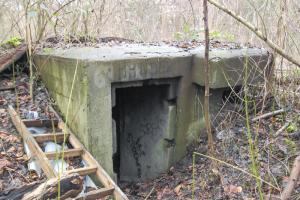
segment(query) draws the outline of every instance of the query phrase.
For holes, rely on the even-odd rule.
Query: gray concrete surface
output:
[[[121,181],[136,181],[152,179],[168,169],[173,164],[184,156],[188,145],[197,138],[204,127],[203,107],[204,65],[204,49],[200,47],[189,50],[164,45],[156,46],[137,44],[126,44],[114,46],[88,47],[62,49],[54,49],[36,54],[34,60],[42,78],[61,111],[65,116],[76,67],[78,69],[75,79],[75,85],[69,109],[69,125],[85,146],[106,170],[111,175]],[[245,81],[253,83],[263,80],[268,68],[269,55],[266,50],[254,48],[245,48],[241,49],[212,49],[210,53],[211,80],[209,85],[212,89],[210,106],[212,115],[217,113],[222,103],[222,95],[226,89],[241,86]],[[244,76],[247,69],[247,78]]]

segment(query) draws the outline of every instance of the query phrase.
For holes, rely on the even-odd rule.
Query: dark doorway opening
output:
[[[157,84],[149,85],[144,83],[144,85],[131,87],[116,87],[114,90],[114,106],[112,109],[112,116],[114,121],[115,137],[115,151],[113,158],[114,171],[117,175],[119,181],[137,181],[149,179],[154,177],[154,174],[159,174],[165,166],[164,165],[166,154],[163,149],[162,144],[168,123],[168,116],[169,104],[173,105],[176,101],[174,97],[170,98],[170,84]]]

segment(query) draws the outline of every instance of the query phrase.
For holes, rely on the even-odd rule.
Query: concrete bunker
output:
[[[114,173],[116,173],[118,180],[127,182],[145,180],[153,178],[158,174],[165,169],[168,157],[169,151],[174,151],[175,143],[174,135],[169,133],[174,133],[176,123],[173,121],[176,120],[176,102],[179,79],[155,79],[136,82],[116,83],[112,83],[112,108],[114,152],[113,157]]]
[[[188,145],[199,137],[204,126],[203,104],[204,94],[203,90],[205,73],[204,68],[204,49],[202,45],[191,49],[183,49],[165,44],[159,45],[137,44],[117,44],[113,46],[102,44],[97,47],[86,47],[54,48],[50,51],[40,52],[35,55],[34,60],[41,77],[62,114],[69,114],[69,126],[85,146],[111,176],[120,181],[132,181],[149,180],[158,176],[186,155]],[[211,90],[210,99],[211,116],[217,116],[227,90],[242,86],[245,80],[244,71],[249,69],[247,80],[253,83],[263,80],[271,63],[269,54],[265,49],[240,47],[242,48],[212,48],[210,52],[210,86]],[[69,100],[70,90],[74,88],[70,102]],[[245,59],[249,65],[245,70]],[[76,81],[72,87],[72,80]]]

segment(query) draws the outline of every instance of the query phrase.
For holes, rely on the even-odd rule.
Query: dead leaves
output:
[[[0,97],[0,105],[5,105],[7,102],[5,98],[1,96]]]
[[[158,200],[162,200],[163,199],[166,194],[167,196],[172,194],[173,193],[172,189],[168,187],[164,187],[162,191],[157,190],[157,198]]]
[[[178,197],[180,194],[180,189],[182,188],[182,184],[179,184],[179,185],[175,187],[174,191]]]
[[[12,167],[13,166],[12,162],[11,162],[8,160],[4,158],[5,159],[0,159],[0,175],[2,175],[4,171],[5,169],[6,171],[6,167]]]
[[[22,157],[24,154],[22,145],[20,140],[17,136],[6,133],[8,132],[0,131],[0,152],[1,150],[0,157],[0,174],[3,174],[4,171],[7,167],[12,168],[16,167],[18,165],[16,165],[11,161],[14,157],[19,162],[23,162],[25,161],[23,157]]]
[[[227,185],[222,188],[224,188],[224,192],[228,195],[240,193],[242,192],[242,188],[241,186],[231,185]]]

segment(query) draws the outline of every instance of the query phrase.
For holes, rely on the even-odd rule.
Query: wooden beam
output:
[[[83,176],[95,173],[97,171],[97,167],[95,166],[87,166],[89,167],[84,167],[70,170],[66,171],[66,174],[78,173],[79,175]]]
[[[98,164],[98,163],[89,152],[85,150],[84,148],[78,140],[73,133],[69,132],[70,134],[69,141],[74,148],[78,148],[80,147],[84,149],[84,150],[82,155],[82,159],[89,165],[93,166],[97,166],[96,176],[103,185],[104,186],[107,188],[114,188],[114,190],[113,195],[116,200],[128,200],[128,198],[123,192],[112,179],[108,174],[102,167],[102,166]]]
[[[56,134],[50,133],[44,133],[46,134],[33,135],[33,136],[38,143],[42,143],[48,141],[55,141],[59,143],[59,142],[63,142],[64,138],[64,133],[54,133]],[[69,133],[65,134],[66,138],[66,142],[68,140],[69,134],[67,134]]]
[[[63,130],[65,129],[66,132],[70,134],[69,139],[70,144],[75,148],[82,148],[83,150],[82,159],[90,166],[97,166],[96,175],[97,178],[105,188],[114,188],[113,195],[115,200],[129,200],[128,198],[113,180],[109,175],[87,150],[85,148],[71,131],[67,128],[65,124],[61,121],[60,123],[59,121],[58,127]],[[59,120],[59,116],[56,112],[51,106],[50,108]]]
[[[100,188],[102,189],[93,190],[84,194],[79,196],[80,197],[75,198],[75,200],[90,200],[99,199],[113,194],[114,188]]]
[[[12,51],[12,52],[4,54],[0,59],[0,72],[4,71],[7,68],[12,65],[17,61],[25,54],[27,49],[27,45],[25,44],[21,44]]]
[[[77,157],[81,156],[83,151],[82,149],[69,149],[64,151],[64,159],[68,158]],[[59,155],[61,158],[62,153],[61,150],[60,152],[49,152],[45,153],[46,157],[51,160],[52,159],[54,159],[58,157]]]
[[[32,155],[36,158],[38,163],[48,178],[52,178],[56,177],[54,170],[53,170],[49,161],[42,150],[37,143],[32,135],[28,130],[24,123],[23,123],[21,119],[13,108],[12,106],[9,106],[8,110],[10,114],[12,121],[14,124],[16,128],[21,135],[24,141],[28,146]]]
[[[58,124],[58,120],[22,120],[25,125],[25,126],[30,127],[45,127],[52,128],[53,124],[56,128]]]

